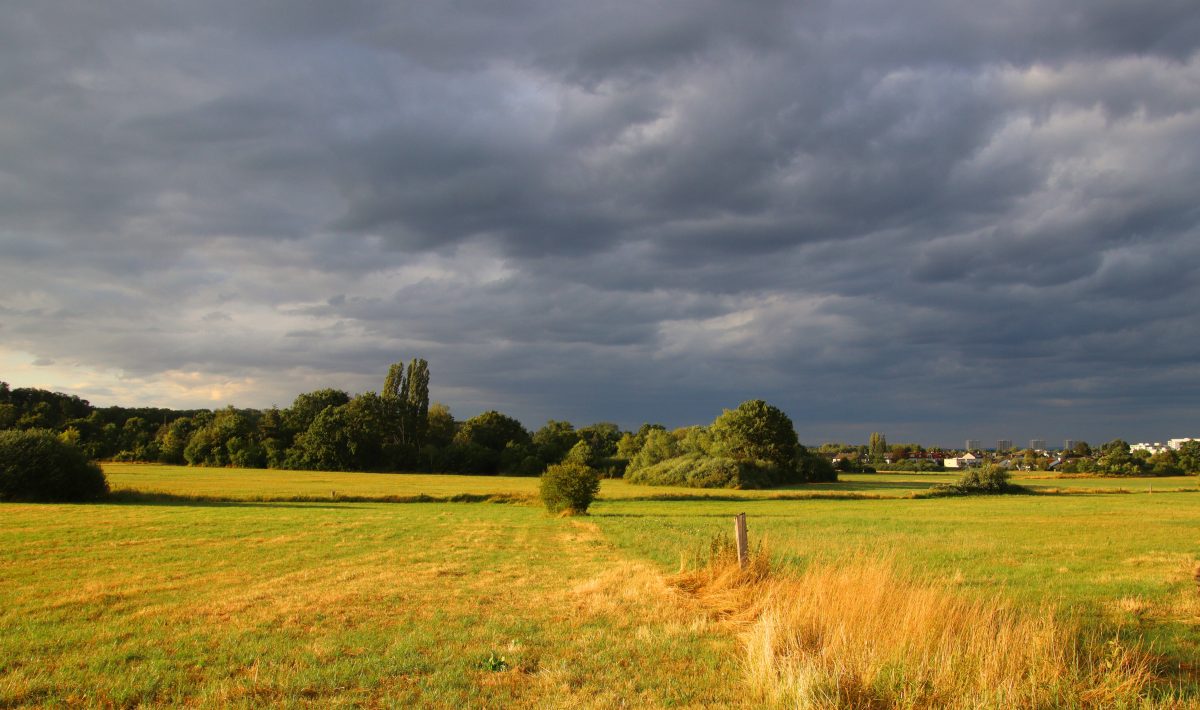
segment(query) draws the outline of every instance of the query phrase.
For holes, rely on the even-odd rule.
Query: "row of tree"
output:
[[[1006,459],[1016,466],[1029,470],[1056,470],[1067,473],[1091,473],[1105,475],[1162,476],[1200,473],[1200,441],[1187,441],[1177,450],[1168,449],[1154,453],[1144,450],[1134,451],[1125,440],[1115,439],[1095,448],[1084,441],[1075,441],[1071,448],[1053,454],[1032,449],[1015,450],[994,453],[995,460]],[[873,432],[867,444],[824,443],[817,450],[823,454],[837,456],[836,466],[839,471],[871,471],[870,465],[887,464],[887,470],[941,470],[934,460],[952,454],[937,448],[927,449],[917,444],[888,444],[883,433]]]
[[[352,395],[332,387],[299,395],[289,407],[262,409],[175,410],[151,408],[95,407],[75,396],[29,388],[13,389],[0,381],[0,429],[50,429],[94,459],[233,467],[371,471],[414,470],[484,474],[539,475],[547,465],[565,461],[569,455],[610,475],[621,475],[625,462],[616,455],[622,433],[614,423],[600,423],[576,429],[570,422],[552,420],[532,434],[513,417],[491,410],[459,423],[444,404],[429,402],[429,364],[420,358],[390,366],[381,391]]]
[[[1119,475],[1134,476],[1141,475],[1164,476],[1200,473],[1200,441],[1185,441],[1177,450],[1167,449],[1154,453],[1144,450],[1132,451],[1130,445],[1122,439],[1115,439],[1095,449],[1079,441],[1071,452],[1071,457],[1064,460],[1059,470],[1068,473],[1096,473],[1106,475]]]
[[[416,470],[478,474],[539,475],[549,466],[572,463],[612,477],[654,471],[647,480],[686,474],[705,478],[704,485],[745,486],[834,479],[835,475],[827,463],[799,444],[790,418],[759,399],[727,412],[710,425],[671,429],[648,423],[632,433],[606,421],[578,428],[566,421],[551,420],[532,433],[513,417],[492,410],[459,422],[445,405],[429,401],[429,364],[420,358],[390,366],[381,390],[353,396],[335,388],[303,393],[287,408],[195,410],[96,408],[78,397],[33,389],[12,389],[0,382],[0,428],[54,430],[61,440],[81,448],[90,458],[223,467],[377,471]]]
[[[429,364],[420,358],[390,366],[381,391],[352,395],[334,388],[300,394],[289,407],[264,409],[175,410],[155,408],[95,407],[76,396],[30,388],[12,388],[0,381],[0,429],[50,429],[94,459],[156,462],[202,466],[374,471],[409,470],[479,474],[538,475],[550,465],[571,461],[611,475],[660,482],[689,477],[760,485],[833,479],[835,474],[826,459],[800,446],[789,418],[779,410],[757,399],[725,413],[710,425],[669,429],[657,424],[645,424],[632,433],[606,422],[578,428],[566,421],[551,420],[533,433],[506,414],[491,410],[459,422],[444,404],[429,402]],[[1125,441],[1115,440],[1094,451],[1080,441],[1061,470],[1124,475],[1162,475],[1200,471],[1200,442],[1188,442],[1179,451],[1133,452]],[[916,444],[889,445],[882,433],[873,433],[867,445],[824,444],[819,453],[853,452],[865,470],[865,461],[899,460],[925,451]],[[1037,452],[1025,452],[1030,466],[1045,468]],[[850,459],[838,458],[843,469]]]

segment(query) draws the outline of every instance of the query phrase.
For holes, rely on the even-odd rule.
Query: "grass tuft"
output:
[[[1137,645],[1117,636],[1101,637],[1044,609],[1024,610],[997,599],[979,599],[945,585],[936,585],[899,574],[890,561],[853,561],[840,564],[814,563],[802,572],[774,570],[764,549],[757,550],[746,567],[739,566],[726,541],[715,541],[707,564],[678,574],[671,582],[716,617],[736,623],[742,633],[746,681],[761,702],[808,708],[997,708],[1146,706],[1155,675],[1152,657]]]

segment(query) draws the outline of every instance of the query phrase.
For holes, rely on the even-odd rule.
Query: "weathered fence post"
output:
[[[741,513],[735,516],[735,538],[739,565],[744,569],[748,564],[748,545],[746,519],[746,513]]]

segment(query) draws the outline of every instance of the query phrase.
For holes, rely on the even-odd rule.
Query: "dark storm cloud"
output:
[[[1163,438],[1200,428],[1187,398],[1200,390],[1200,329],[1192,315],[1200,295],[1200,11],[1191,0],[1019,3],[768,2],[739,7],[709,0],[615,4],[515,0],[492,3],[155,3],[127,0],[103,4],[52,2],[9,8],[0,30],[0,321],[4,348],[43,369],[87,367],[145,383],[174,378],[186,392],[238,381],[239,404],[282,402],[313,386],[373,387],[392,359],[422,355],[433,363],[435,391],[461,414],[498,406],[527,419],[704,421],[743,398],[764,395],[792,412],[805,439],[863,439],[873,427],[947,443],[962,436]],[[137,391],[92,385],[93,396]]]

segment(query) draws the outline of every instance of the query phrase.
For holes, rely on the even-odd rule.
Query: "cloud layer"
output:
[[[488,3],[154,3],[131,0],[104,5],[52,1],[9,11],[0,31],[0,348],[1,380],[75,391],[100,403],[263,406],[320,386],[378,390],[388,362],[419,355],[431,360],[434,393],[462,417],[497,406],[536,426],[545,419],[702,422],[745,398],[763,396],[792,413],[804,441],[863,440],[876,428],[893,438],[952,444],[963,438],[1155,438],[1200,433],[1200,319],[1200,9],[1192,2],[908,3],[632,3],[510,2]]]

